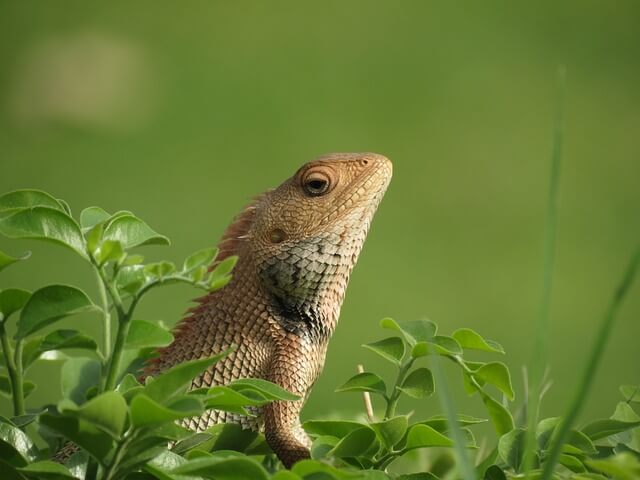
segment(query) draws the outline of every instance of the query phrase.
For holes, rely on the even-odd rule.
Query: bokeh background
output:
[[[27,187],[44,189],[69,202],[76,213],[86,206],[99,205],[108,210],[130,209],[173,240],[172,247],[147,247],[146,258],[180,260],[194,250],[215,244],[229,221],[253,195],[280,183],[306,161],[330,151],[376,151],[394,160],[394,179],[377,215],[352,280],[324,370],[308,402],[305,416],[349,415],[363,410],[358,394],[334,394],[333,389],[354,373],[358,361],[375,370],[391,371],[360,345],[383,337],[377,321],[386,315],[401,320],[430,317],[446,334],[464,325],[502,343],[522,402],[522,368],[531,358],[533,328],[541,294],[543,232],[558,64],[567,66],[566,123],[550,345],[550,375],[555,382],[541,409],[546,416],[563,412],[609,297],[640,237],[640,3],[632,1],[401,1],[326,1],[320,2],[201,1],[170,2],[0,1],[0,192]],[[603,417],[611,415],[621,383],[640,383],[640,285],[636,285],[622,310],[583,417]],[[74,254],[49,244],[2,239],[0,249],[13,254],[33,249],[33,258],[1,273],[0,287],[37,288],[51,282],[73,283],[95,293],[91,273]],[[174,324],[197,292],[180,286],[150,294],[139,317]],[[31,406],[59,396],[58,366],[41,361],[30,373],[40,386],[30,399]],[[478,399],[464,397],[458,373],[451,369],[450,379],[460,411],[482,415]],[[423,416],[441,412],[436,399],[408,404]],[[89,316],[63,322],[64,327],[81,324],[98,332],[98,318]],[[0,413],[8,411],[8,400],[1,400]]]

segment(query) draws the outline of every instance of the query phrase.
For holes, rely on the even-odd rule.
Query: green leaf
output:
[[[180,477],[172,475],[167,472],[183,464],[188,463],[186,459],[172,452],[165,450],[163,450],[160,454],[151,459],[143,468],[146,471],[153,474],[155,478],[162,480],[178,480]]]
[[[352,377],[345,383],[334,391],[337,392],[348,392],[359,391],[357,392],[365,391],[379,394],[386,398],[386,386],[384,380],[375,373],[367,372],[362,372]]]
[[[363,345],[362,346],[376,353],[386,359],[399,366],[405,353],[405,344],[399,337],[390,337],[376,342]]]
[[[216,248],[205,248],[194,253],[185,259],[183,267],[183,272],[188,273],[193,271],[202,266],[208,267],[217,255],[219,250]]]
[[[135,388],[142,388],[141,384],[138,381],[134,375],[130,373],[125,375],[116,388],[116,391],[124,395],[127,392]]]
[[[87,250],[90,254],[94,255],[99,249],[100,245],[102,241],[102,237],[104,230],[104,223],[98,223],[86,233],[86,240]]]
[[[173,421],[188,417],[199,415],[203,412],[204,407],[201,401],[194,396],[183,395],[173,399],[171,402],[164,402],[166,405],[161,404],[149,397],[143,394],[138,394],[131,399],[130,412],[132,425],[138,428],[161,423]]]
[[[238,256],[230,256],[219,262],[214,268],[206,282],[207,282],[210,291],[215,291],[223,287],[232,279],[230,274],[238,260]]]
[[[215,279],[223,278],[230,274],[235,266],[238,260],[238,256],[230,256],[216,264],[212,271],[210,279],[211,283]]]
[[[7,320],[13,313],[22,309],[29,299],[32,294],[24,289],[9,289],[0,291],[0,324]]]
[[[27,238],[49,240],[67,247],[73,250],[81,256],[86,259],[85,244],[79,225],[72,218],[62,211],[47,207],[35,207],[27,209],[17,210],[0,219],[0,233],[10,238]]]
[[[409,450],[418,448],[433,447],[450,447],[454,445],[453,441],[428,425],[416,424],[411,427],[408,432],[405,450]]]
[[[632,429],[633,428],[640,426],[640,421],[630,422],[611,419],[605,419],[601,420],[597,420],[589,423],[580,430],[593,441],[597,440]]]
[[[143,265],[132,265],[130,266],[126,266],[120,269],[116,278],[116,285],[119,290],[123,290],[131,295],[135,295],[144,284],[146,280],[146,278]]]
[[[25,371],[41,356],[42,352],[40,349],[40,346],[42,342],[44,337],[40,336],[32,336],[23,342],[23,351],[22,356],[23,370]]]
[[[340,440],[339,438],[332,436],[326,435],[315,438],[310,449],[311,458],[318,460],[322,459],[326,459],[327,457]]]
[[[636,452],[640,452],[640,427],[629,431],[614,435],[609,440],[615,443],[622,444]],[[640,417],[627,402],[619,402],[614,413],[611,418],[617,420],[629,422],[640,421]]]
[[[38,415],[43,412],[41,411],[35,413],[30,413],[23,415],[16,416],[11,418],[11,423],[17,427],[23,429],[27,426],[34,422],[38,417]]]
[[[146,275],[157,278],[164,278],[174,273],[176,269],[175,265],[171,262],[165,261],[158,262],[149,264],[144,267],[144,271]]]
[[[119,241],[115,240],[104,240],[98,249],[94,252],[94,256],[99,266],[102,266],[108,262],[118,262],[124,257],[125,253],[122,245]]]
[[[503,461],[517,472],[520,472],[524,458],[526,438],[526,431],[521,428],[517,428],[501,436],[498,443],[498,450]]]
[[[114,439],[118,439],[122,434],[128,414],[128,407],[123,397],[119,393],[112,391],[108,391],[93,398],[86,403],[79,407],[69,400],[62,400],[58,406],[58,410],[66,416],[73,416],[85,420],[100,429],[111,435]]]
[[[339,441],[337,445],[328,454],[338,457],[355,457],[365,455],[372,451],[377,451],[378,447],[378,442],[375,431],[371,428],[367,426],[362,427],[352,431]]]
[[[563,447],[566,451],[570,448],[574,448],[577,453],[587,455],[596,455],[597,451],[591,440],[582,432],[576,430],[572,430],[569,435]],[[550,447],[549,442],[551,441],[553,433],[560,422],[560,417],[553,417],[541,420],[538,424],[536,430],[536,436],[538,445],[541,450],[545,450]]]
[[[133,320],[130,325],[129,331],[125,343],[125,349],[133,349],[165,347],[173,342],[173,336],[170,332],[156,324],[151,322],[140,320]]]
[[[54,430],[84,449],[101,463],[104,463],[105,459],[114,446],[112,437],[95,426],[79,418],[63,416],[56,416],[49,414],[42,414],[39,420],[40,424]]]
[[[80,349],[97,350],[97,345],[94,339],[83,334],[76,330],[64,330],[56,330],[45,337],[40,344],[38,349],[40,353],[53,350],[74,349]]]
[[[62,465],[51,461],[39,461],[17,469],[19,471],[25,474],[29,477],[33,477],[38,479],[53,480],[63,480],[67,479],[71,480],[75,480],[75,478],[69,470],[69,469]]]
[[[286,470],[280,470],[275,473],[271,478],[273,480],[304,480],[300,476],[290,471]]]
[[[4,375],[0,375],[0,393],[2,393],[9,397],[13,395],[11,383],[8,377]],[[28,397],[36,388],[36,384],[29,380],[23,380],[23,388],[24,398]]]
[[[43,191],[32,189],[23,189],[10,192],[0,195],[0,212],[18,209],[27,209],[38,206],[42,206],[52,208],[64,212],[66,212],[62,204],[55,198],[49,194]]]
[[[490,362],[485,364],[473,373],[473,375],[481,379],[485,382],[494,385],[512,401],[513,401],[515,396],[512,385],[509,371],[506,365],[501,362]]]
[[[571,455],[564,454],[560,454],[558,458],[559,463],[573,472],[577,473],[586,472],[586,469],[583,463],[577,458]]]
[[[231,281],[232,277],[231,275],[227,275],[227,276],[219,278],[213,278],[209,280],[205,283],[206,289],[210,292],[214,292],[221,289],[225,286]]]
[[[27,477],[26,477],[16,470],[16,468],[6,462],[0,457],[0,471],[4,473],[3,480],[27,480]]]
[[[491,465],[486,471],[484,475],[484,480],[507,480],[507,477],[502,469],[496,465]]]
[[[213,357],[180,363],[157,377],[152,379],[143,389],[144,394],[150,398],[164,404],[184,392],[196,376],[229,354],[231,350],[227,350]]]
[[[435,415],[420,423],[431,426],[431,427],[440,432],[445,432],[451,429],[450,428],[446,415]],[[462,427],[487,422],[487,419],[482,419],[467,415],[461,414],[457,414],[456,418],[458,424]]]
[[[414,370],[406,377],[401,387],[397,387],[399,390],[413,398],[421,399],[430,397],[434,393],[435,389],[434,380],[431,371],[427,368],[422,367]]]
[[[245,395],[249,391],[254,391],[259,393],[267,399],[270,400],[277,400],[292,401],[299,400],[301,397],[284,389],[280,386],[266,380],[255,378],[248,378],[244,379],[240,379],[230,382],[226,386]]]
[[[462,349],[454,338],[445,336],[433,336],[432,341],[426,342],[421,341],[415,344],[412,349],[411,354],[414,359],[432,354],[453,355],[460,355],[463,353]]]
[[[72,216],[72,213],[70,205],[64,200],[62,199],[57,199],[58,203],[62,206],[64,211],[70,216]]]
[[[268,480],[269,477],[265,469],[256,461],[248,457],[238,456],[225,457],[196,458],[172,470],[171,473],[181,475],[202,475],[219,480],[244,480],[248,479],[257,480]]]
[[[452,337],[457,340],[460,345],[463,349],[477,350],[505,354],[503,347],[498,343],[491,340],[487,340],[473,330],[468,328],[462,328],[453,332]]]
[[[371,426],[378,434],[382,440],[382,442],[387,449],[392,449],[404,436],[408,427],[408,423],[407,416],[401,415],[382,422],[372,423]]]
[[[105,222],[112,216],[101,208],[96,206],[91,206],[93,207],[88,207],[83,210],[80,215],[80,224],[83,232],[87,232],[92,229],[97,225],[101,223]]]
[[[215,386],[209,390],[209,394],[205,401],[205,407],[208,409],[227,411],[244,415],[250,415],[244,407],[249,406],[255,406],[264,405],[270,401],[263,397],[262,399],[252,398],[246,396],[225,386]]]
[[[620,391],[624,398],[626,402],[640,403],[640,386],[636,385],[624,385],[620,387]]]
[[[97,385],[99,381],[101,372],[101,365],[97,360],[84,357],[71,357],[63,364],[61,372],[61,385],[63,397],[71,399],[77,404],[81,404],[85,402],[86,398],[85,394],[89,388]]]
[[[640,476],[640,462],[637,457],[632,454],[627,452],[624,452],[605,459],[595,459],[586,461],[587,465],[618,480],[637,480]]]
[[[0,252],[0,272],[12,264],[22,260],[26,260],[31,256],[31,252],[27,252],[20,257],[13,257],[1,251]]]
[[[358,422],[350,421],[326,420],[310,420],[302,424],[303,429],[309,434],[315,436],[333,436],[339,438],[343,438],[351,432],[364,426],[364,424]]]
[[[241,425],[231,423],[223,424],[216,424],[206,430],[212,437],[210,441],[207,441],[205,445],[197,448],[210,451],[231,450],[243,452],[253,444],[259,436],[257,432],[248,429],[244,429]]]
[[[131,214],[123,214],[108,222],[104,231],[104,238],[110,240],[118,240],[126,250],[138,246],[155,244],[162,245],[166,245],[170,244],[169,239],[151,229],[145,222]]]
[[[397,322],[390,318],[385,318],[381,320],[380,325],[383,328],[393,330],[401,333],[407,342],[412,346],[419,342],[423,342],[430,341],[435,335],[437,331],[437,326],[432,322],[428,320],[418,320],[402,322]]]
[[[25,465],[30,462],[35,461],[38,453],[36,448],[30,438],[20,429],[12,425],[5,423],[0,423],[0,458],[9,464],[20,467]]]
[[[135,254],[133,255],[128,255],[125,260],[124,259],[123,265],[128,266],[141,264],[144,260],[144,255]]]
[[[23,338],[65,317],[80,313],[100,310],[91,301],[83,291],[71,286],[63,285],[52,285],[41,288],[33,293],[22,310],[16,335],[17,340]]]
[[[328,480],[350,478],[350,474],[331,466],[315,460],[303,460],[298,462],[292,467],[291,472],[305,479],[314,480],[316,479],[321,480]]]
[[[514,426],[513,418],[510,412],[493,398],[483,392],[480,392],[484,404],[490,417],[497,434],[501,436],[510,431],[513,430]]]

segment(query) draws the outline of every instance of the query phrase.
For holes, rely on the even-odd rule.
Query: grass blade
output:
[[[456,414],[456,409],[442,370],[440,355],[432,355],[430,359],[430,364],[432,368],[439,399],[446,416],[453,442],[461,477],[465,480],[476,480],[476,473],[467,452],[465,448],[466,441],[459,426]]]
[[[640,264],[640,246],[633,256],[620,283],[611,300],[594,342],[586,367],[583,373],[582,378],[567,414],[552,438],[552,446],[543,470],[542,480],[548,480],[552,478],[554,468],[561,452],[562,446],[566,440],[585,402],[608,339],[613,328],[617,313],[632,283]]]
[[[528,389],[527,408],[527,432],[525,445],[524,466],[524,471],[529,472],[532,466],[536,444],[535,439],[535,428],[537,424],[543,377],[547,366],[548,352],[549,324],[554,265],[555,261],[557,220],[557,208],[564,129],[564,108],[565,70],[564,66],[559,66],[557,76],[557,89],[556,113],[554,127],[548,200],[544,237],[543,278],[542,296],[536,324],[535,342],[531,368],[530,384]]]

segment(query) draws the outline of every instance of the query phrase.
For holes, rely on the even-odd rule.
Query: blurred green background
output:
[[[86,206],[99,205],[108,210],[130,209],[174,241],[170,248],[148,247],[147,258],[179,261],[190,252],[216,243],[227,223],[252,196],[285,180],[304,162],[320,154],[335,151],[376,151],[394,160],[394,179],[379,211],[352,280],[324,370],[307,405],[304,415],[325,416],[362,410],[358,394],[333,394],[333,389],[354,373],[358,361],[371,369],[390,370],[359,345],[383,337],[377,321],[387,315],[403,320],[427,316],[439,323],[442,333],[468,326],[503,344],[522,401],[522,366],[530,359],[533,327],[541,293],[542,242],[555,98],[555,73],[559,63],[567,66],[566,124],[550,346],[551,377],[555,382],[542,407],[544,415],[558,415],[564,410],[606,304],[640,235],[640,3],[633,1],[450,2],[420,1],[227,2],[215,1],[168,2],[4,1],[0,3],[0,192],[27,187],[40,188],[68,201],[76,213]],[[640,382],[640,285],[636,285],[622,311],[584,416],[609,416],[618,397],[618,384]],[[12,254],[33,249],[33,258],[2,273],[0,287],[37,288],[51,282],[73,283],[96,293],[87,267],[71,253],[48,244],[0,239],[0,249]],[[177,286],[149,295],[139,317],[175,324],[197,292]],[[57,366],[42,361],[30,373],[40,384],[30,406],[58,396]],[[460,411],[482,415],[479,400],[464,398],[457,372],[451,379]],[[422,416],[441,412],[436,399],[410,405]],[[89,316],[59,325],[83,324],[97,330],[98,318]],[[0,412],[8,412],[8,400],[1,400]]]

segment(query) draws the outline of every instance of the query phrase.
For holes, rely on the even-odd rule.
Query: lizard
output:
[[[276,401],[263,407],[255,418],[208,409],[201,417],[188,419],[183,425],[195,431],[203,431],[215,423],[236,422],[247,428],[262,430],[270,447],[287,468],[309,456],[310,441],[300,426],[299,415],[312,386],[323,368],[328,342],[336,327],[349,278],[361,250],[375,212],[391,180],[392,164],[385,156],[372,153],[335,153],[320,157],[304,165],[290,178],[276,188],[260,195],[237,216],[223,234],[216,263],[232,255],[239,256],[231,282],[222,289],[200,298],[174,331],[174,342],[158,351],[158,356],[146,366],[145,375],[155,375],[183,361],[210,356],[234,345],[233,352],[192,381],[192,388],[222,385],[238,378],[261,378],[275,383],[301,397],[296,401]]]

